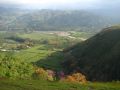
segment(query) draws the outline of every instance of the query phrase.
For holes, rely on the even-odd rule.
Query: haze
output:
[[[120,8],[119,3],[120,5],[120,0],[18,0],[20,1],[16,0],[0,0],[0,5],[8,6],[11,5],[19,6],[21,8],[37,9],[115,9]]]

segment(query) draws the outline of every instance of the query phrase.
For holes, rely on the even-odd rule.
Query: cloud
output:
[[[28,8],[41,8],[39,9],[43,8],[58,9],[83,9],[98,8],[108,8],[115,7],[119,6],[120,2],[120,0],[0,0],[0,3],[9,4],[16,4],[16,5],[18,4]]]
[[[84,3],[89,2],[95,2],[99,0],[1,0],[0,2],[4,2],[8,3],[6,2],[16,3],[29,4],[35,4],[48,3],[69,3],[80,2]]]

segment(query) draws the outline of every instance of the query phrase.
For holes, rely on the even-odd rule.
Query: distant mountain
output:
[[[90,12],[97,14],[98,14],[109,19],[109,23],[110,21],[112,26],[112,24],[119,24],[120,22],[120,13],[117,8],[112,8],[114,9],[100,9],[94,10],[90,10]]]
[[[98,31],[102,28],[109,25],[109,20],[104,17],[95,14],[87,11],[71,10],[72,11],[66,10],[68,11],[56,10],[36,10],[34,11],[17,9],[1,8],[0,9],[0,30],[13,31],[23,31],[30,30],[35,31],[42,30],[46,31],[53,30],[62,30],[66,31],[70,30],[85,31]]]
[[[120,26],[115,26],[107,28],[106,28],[101,31],[101,32],[89,39],[70,48],[64,51],[66,56],[66,61],[64,61],[63,65],[66,69],[69,72],[67,73],[72,73],[76,71],[79,71],[83,73],[87,76],[88,80],[99,81],[105,81],[120,80]]]
[[[16,18],[21,16],[25,14],[26,12],[27,14],[27,11],[21,10],[17,8],[11,8],[13,7],[9,8],[11,7],[5,7],[1,6],[0,9],[0,31],[8,31],[9,29],[9,24],[11,24],[15,19],[16,21]]]

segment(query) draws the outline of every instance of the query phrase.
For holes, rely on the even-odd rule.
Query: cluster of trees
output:
[[[9,37],[8,37],[5,39],[13,40],[19,43],[20,44],[16,46],[16,49],[24,49],[28,47],[31,47],[35,45],[41,44],[45,44],[46,46],[50,46],[52,49],[52,47],[57,48],[65,48],[72,45],[73,44],[79,42],[76,40],[63,37],[60,37],[56,36],[52,38],[45,38],[38,40],[36,40],[28,38],[22,38],[14,35]]]
[[[35,74],[34,72],[33,77],[35,79],[41,79],[51,81],[57,80],[55,78],[55,72],[51,70],[46,70],[42,68],[37,68],[36,66],[35,70]]]
[[[6,55],[2,54],[1,56],[0,54],[0,78],[4,78],[17,79],[30,79],[34,71],[32,64],[24,62],[19,59],[12,56],[8,54]]]
[[[12,44],[12,46],[7,48],[10,48],[8,49],[19,50],[29,48],[33,46],[34,46],[34,41],[28,38],[24,39],[25,38],[21,38],[17,36],[13,35],[11,35],[11,36],[4,39],[8,40],[12,40],[16,42],[17,43]],[[9,42],[8,43],[9,45]]]

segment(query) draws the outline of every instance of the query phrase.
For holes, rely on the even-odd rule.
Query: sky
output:
[[[95,9],[104,8],[109,9],[116,8],[120,8],[120,0],[0,0],[0,5],[14,5],[18,6],[17,5],[23,8],[38,9]]]

